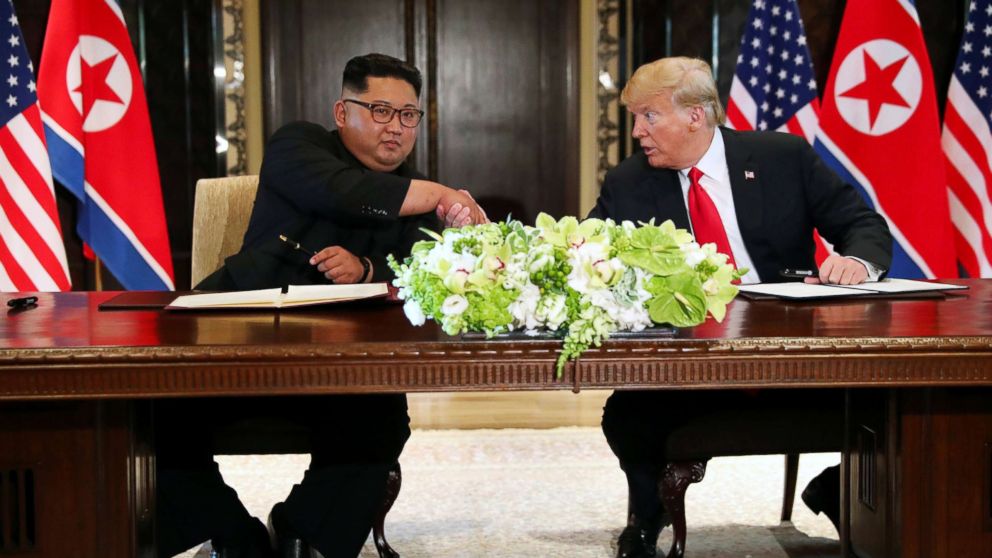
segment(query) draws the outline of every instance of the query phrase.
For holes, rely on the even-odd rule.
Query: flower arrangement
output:
[[[442,234],[424,230],[433,240],[417,242],[403,263],[389,257],[406,316],[413,325],[421,325],[429,318],[438,321],[445,333],[484,332],[488,337],[520,329],[533,336],[544,330],[563,336],[563,347],[556,364],[559,377],[566,362],[618,331],[640,331],[657,323],[685,327],[701,324],[709,313],[719,322],[739,289],[732,283],[742,276],[712,244],[699,246],[688,231],[676,228],[672,222],[634,224],[628,221],[617,224],[611,220],[564,218],[558,221],[543,212],[532,228],[514,220],[445,230]]]

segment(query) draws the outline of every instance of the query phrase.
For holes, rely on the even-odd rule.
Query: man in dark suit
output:
[[[485,221],[485,215],[468,194],[425,179],[404,162],[415,143],[423,112],[418,104],[422,77],[416,68],[386,55],[371,54],[350,59],[344,71],[342,94],[333,107],[336,132],[306,122],[289,123],[274,134],[266,147],[256,199],[241,251],[226,260],[225,265],[198,285],[200,289],[219,290],[270,288],[289,284],[356,283],[392,280],[385,256],[406,257],[415,241],[424,238],[421,228],[438,229],[438,213],[448,226]],[[171,556],[209,538],[223,556],[262,557],[272,554],[265,527],[248,513],[233,490],[224,483],[213,461],[212,432],[214,426],[261,414],[289,419],[309,430],[313,459],[302,481],[294,487],[285,502],[276,505],[270,517],[280,556],[308,555],[310,546],[327,558],[353,558],[358,555],[385,497],[387,476],[410,434],[405,395],[343,395],[278,399],[206,401],[199,404],[160,402],[156,405],[158,476],[158,555]],[[317,252],[309,253],[279,239],[282,234]]]
[[[865,205],[858,192],[828,169],[803,138],[776,132],[739,132],[721,127],[725,118],[709,65],[699,59],[666,58],[639,67],[623,90],[621,99],[635,119],[632,134],[642,149],[608,173],[591,217],[660,222],[670,219],[679,227],[693,231],[699,243],[712,242],[740,268],[748,268],[742,283],[780,281],[780,269],[816,269],[812,236],[814,227],[836,250],[807,281],[848,285],[881,278],[891,261],[892,241],[885,220]],[[757,394],[742,392],[706,392],[616,391],[604,407],[603,430],[626,475],[630,496],[628,524],[617,541],[619,558],[656,556],[656,541],[665,519],[657,488],[660,472],[665,464],[664,443],[670,429],[709,410],[759,405],[831,405],[818,393],[782,396],[770,389]]]

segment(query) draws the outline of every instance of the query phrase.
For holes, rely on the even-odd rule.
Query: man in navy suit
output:
[[[607,174],[599,198],[589,217],[661,222],[670,218],[678,227],[692,230],[700,242],[712,241],[741,269],[747,268],[742,283],[780,281],[780,269],[815,269],[813,234],[814,227],[836,250],[807,281],[838,284],[854,284],[882,277],[891,261],[892,241],[885,220],[865,204],[856,190],[828,169],[803,138],[776,132],[738,132],[720,126],[726,121],[709,65],[701,60],[681,57],[661,59],[638,68],[620,96],[634,120],[632,134],[642,149]],[[768,390],[757,395],[740,392],[709,392],[615,391],[604,408],[603,430],[627,477],[630,499],[628,525],[618,540],[619,558],[655,556],[657,536],[665,520],[657,489],[660,472],[665,465],[664,444],[668,432],[682,421],[718,406],[775,405],[778,394]],[[811,405],[820,394],[810,393]]]

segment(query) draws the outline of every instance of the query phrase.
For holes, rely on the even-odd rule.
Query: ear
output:
[[[345,103],[341,100],[339,100],[334,103],[332,110],[334,119],[336,125],[339,129],[343,127],[345,123],[346,117],[346,110]]]
[[[706,124],[706,116],[705,109],[701,106],[696,105],[689,108],[689,125],[691,131],[695,131],[705,126]]]

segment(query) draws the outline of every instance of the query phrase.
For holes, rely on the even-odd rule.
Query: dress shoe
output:
[[[646,558],[655,557],[657,553],[657,542],[661,529],[666,525],[671,525],[664,512],[659,518],[647,521],[641,520],[632,513],[628,518],[628,524],[619,536],[617,544],[617,558]]]
[[[284,503],[280,502],[273,507],[268,518],[268,532],[278,558],[311,558],[311,548],[289,525],[285,515],[285,508]]]
[[[839,465],[825,469],[808,484],[801,494],[801,498],[810,510],[817,514],[822,512],[834,525],[840,531],[840,488]]]
[[[244,532],[244,536],[230,541],[216,538],[211,541],[211,545],[217,558],[274,558],[274,554],[270,544],[270,538],[265,526],[260,521],[253,519],[253,523]]]

